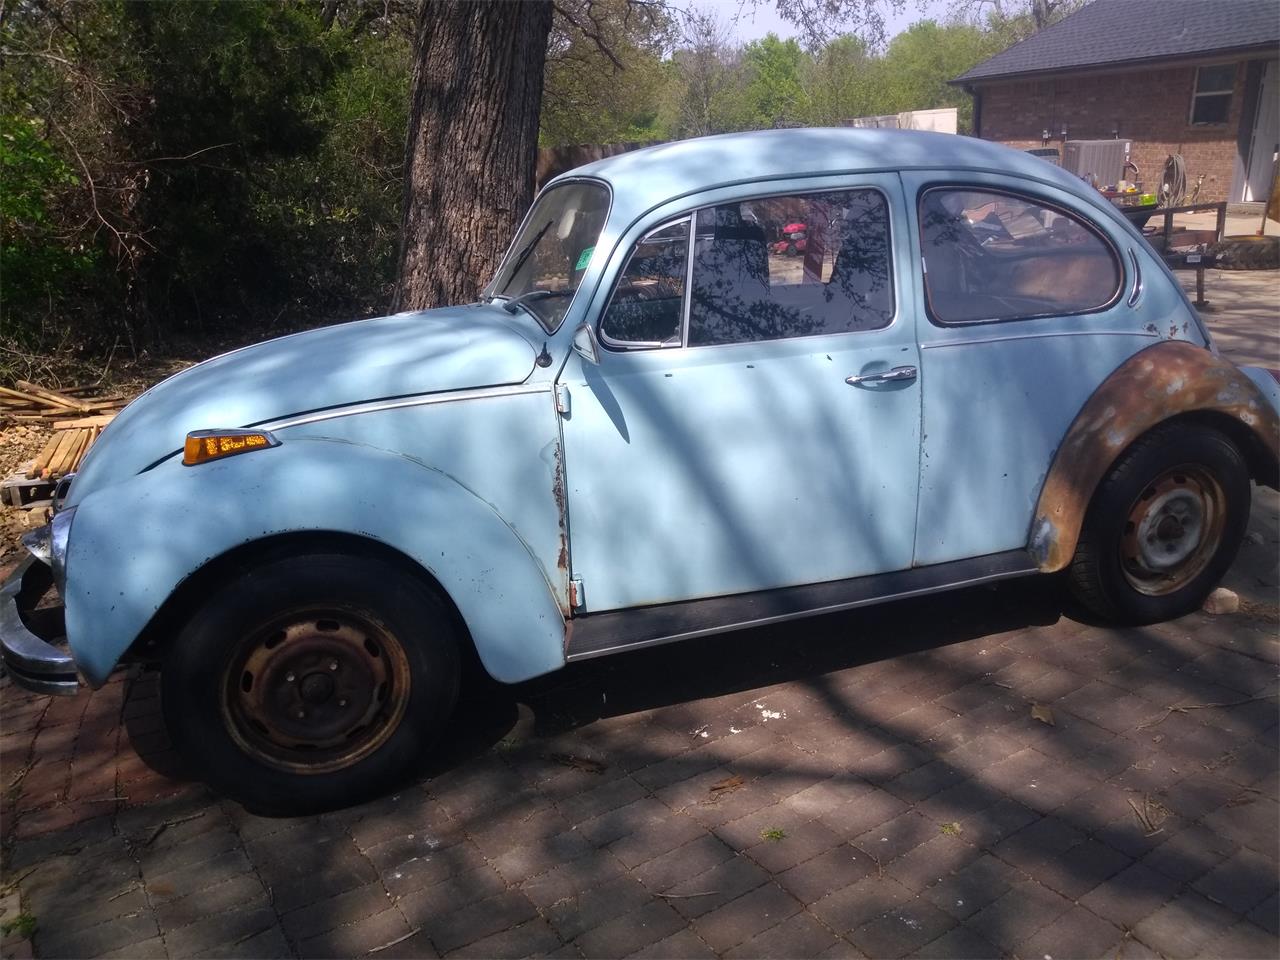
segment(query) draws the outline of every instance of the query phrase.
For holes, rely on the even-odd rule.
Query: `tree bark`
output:
[[[545,56],[553,15],[552,0],[472,0],[422,0],[419,12],[407,142],[399,271],[394,310],[409,310],[472,301],[492,275],[533,195]]]

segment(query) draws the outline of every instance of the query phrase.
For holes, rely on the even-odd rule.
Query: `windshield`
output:
[[[610,197],[607,189],[599,183],[576,181],[553,187],[540,194],[491,286],[491,295],[510,299],[521,298],[520,306],[532,313],[550,333],[559,326],[589,262],[607,216]]]

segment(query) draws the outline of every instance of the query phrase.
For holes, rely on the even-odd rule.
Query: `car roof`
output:
[[[709,136],[661,144],[595,161],[560,175],[551,184],[575,177],[593,177],[609,182],[614,194],[614,212],[629,220],[670,199],[737,182],[884,170],[920,169],[975,170],[1024,176],[1048,181],[1096,204],[1097,197],[1078,178],[1031,154],[967,136],[919,131],[841,128],[808,128],[757,131]]]

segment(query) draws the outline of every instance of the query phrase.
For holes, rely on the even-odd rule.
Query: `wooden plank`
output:
[[[40,472],[41,478],[54,476],[56,466],[61,463],[75,438],[74,431],[63,431],[58,434],[58,443],[44,468]]]
[[[80,431],[66,431],[69,436],[69,440],[66,444],[51,461],[48,468],[51,477],[57,477],[67,472],[69,464],[80,442]]]
[[[50,505],[56,484],[50,480],[30,479],[25,476],[25,471],[21,470],[0,482],[0,502],[13,507],[31,510]]]
[[[86,410],[88,405],[81,401],[43,388],[26,381],[19,380],[15,383],[17,387],[50,403],[75,409]]]
[[[85,429],[83,437],[68,468],[68,472],[75,472],[79,467],[81,462],[95,438],[97,428],[90,427]]]
[[[33,478],[39,477],[42,471],[47,468],[49,461],[61,442],[63,435],[55,435],[46,444],[33,463],[28,473],[28,477]]]
[[[6,387],[0,386],[0,394],[25,401],[29,404],[38,407],[46,407],[50,405],[50,401],[39,397]],[[58,404],[73,410],[79,409],[78,403],[71,405]]]
[[[64,474],[74,471],[79,460],[87,446],[91,430],[85,427],[80,432],[69,453],[66,461],[61,472]]]
[[[76,419],[58,420],[53,423],[53,429],[61,430],[85,427],[95,427],[100,428],[110,423],[115,416],[115,412],[88,416]]]

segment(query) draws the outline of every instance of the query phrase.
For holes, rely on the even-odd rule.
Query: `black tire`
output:
[[[1237,447],[1221,433],[1203,426],[1179,423],[1158,427],[1134,442],[1110,469],[1093,496],[1069,572],[1070,589],[1078,601],[1105,620],[1128,624],[1147,624],[1176,618],[1198,609],[1234,561],[1247,527],[1251,495],[1248,469]],[[1180,500],[1191,505],[1192,520],[1175,516],[1167,542],[1162,536],[1163,511]],[[1149,559],[1165,549],[1175,558]],[[1196,508],[1201,511],[1198,526],[1193,519]],[[1162,561],[1172,564],[1167,568],[1157,567]]]
[[[272,560],[245,572],[221,588],[189,619],[162,665],[162,704],[171,739],[214,789],[261,813],[299,813],[333,809],[388,791],[414,771],[438,737],[456,702],[459,679],[459,641],[451,614],[427,586],[385,560],[331,554],[312,554]]]

